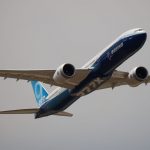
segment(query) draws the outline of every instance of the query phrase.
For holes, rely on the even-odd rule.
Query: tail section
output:
[[[48,93],[41,83],[38,81],[31,81],[31,82],[33,89],[37,104],[40,106],[43,104],[44,104],[44,103],[47,99],[46,98],[48,95]]]

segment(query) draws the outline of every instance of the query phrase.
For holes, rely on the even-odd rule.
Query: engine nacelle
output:
[[[130,79],[137,79],[135,80],[142,82],[140,81],[145,81],[148,77],[149,74],[147,69],[145,67],[139,66],[141,67],[137,67],[130,71],[129,76]]]
[[[75,68],[72,64],[66,63],[67,64],[63,64],[57,68],[56,72],[54,73],[53,78],[56,83],[61,84],[66,83],[68,79],[72,78],[75,74]]]

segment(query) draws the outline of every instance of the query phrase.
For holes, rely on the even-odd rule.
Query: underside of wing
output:
[[[4,79],[9,78],[14,78],[18,80],[21,79],[31,81],[31,80],[35,80],[40,81],[44,83],[50,83],[54,84],[52,78],[55,72],[55,70],[0,70],[0,77],[4,77]]]
[[[9,78],[14,78],[18,80],[21,79],[31,81],[31,80],[35,80],[40,81],[47,84],[58,86],[66,88],[72,88],[79,84],[82,80],[86,78],[90,71],[91,70],[85,69],[76,69],[75,74],[72,78],[67,79],[67,82],[65,82],[62,84],[55,82],[53,78],[54,74],[57,71],[55,70],[0,70],[0,77],[4,77],[4,79]]]
[[[150,83],[150,76],[148,76],[148,78],[144,81],[139,81],[133,78],[134,79],[130,79],[129,77],[129,73],[127,72],[119,71],[115,70],[112,75],[110,79],[103,83],[98,89],[112,88],[112,89],[116,87],[124,85],[128,85],[132,87],[135,87],[143,83]]]
[[[150,83],[150,77],[149,75],[147,82]]]

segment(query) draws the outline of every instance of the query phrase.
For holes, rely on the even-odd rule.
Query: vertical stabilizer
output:
[[[38,81],[31,81],[31,82],[33,89],[37,104],[40,106],[44,104],[45,103],[47,99],[46,99],[48,95],[48,93],[41,83]]]

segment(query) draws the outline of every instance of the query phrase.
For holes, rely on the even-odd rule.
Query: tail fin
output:
[[[40,106],[46,101],[46,97],[48,96],[48,93],[41,83],[38,81],[31,81],[31,82],[33,89],[37,104]]]

